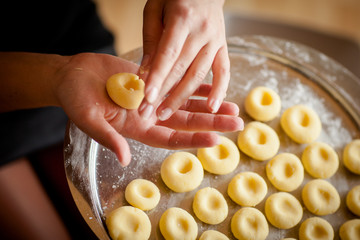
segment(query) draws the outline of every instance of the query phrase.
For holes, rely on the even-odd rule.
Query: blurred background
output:
[[[225,13],[234,13],[250,20],[258,20],[278,24],[283,24],[312,30],[349,39],[360,44],[360,0],[262,0],[226,0],[224,8]],[[146,0],[97,0],[99,7],[99,12],[108,27],[116,36],[116,48],[119,54],[129,51],[142,45],[142,10],[145,4]]]
[[[224,6],[226,30],[227,36],[242,35],[263,35],[282,38],[298,42],[316,49],[339,62],[360,78],[360,0],[247,0],[226,0]],[[98,4],[98,9],[99,13],[106,25],[115,35],[115,47],[118,54],[122,54],[142,46],[142,13],[146,0],[95,0]]]

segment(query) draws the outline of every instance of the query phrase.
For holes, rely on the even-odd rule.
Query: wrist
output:
[[[0,112],[8,111],[49,106],[59,106],[58,102],[54,94],[54,82],[57,78],[56,76],[58,72],[67,61],[68,57],[51,54],[28,53],[22,52],[5,52],[0,54],[0,62],[1,66],[0,71],[1,82],[0,97]]]

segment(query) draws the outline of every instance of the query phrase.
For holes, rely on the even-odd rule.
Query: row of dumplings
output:
[[[265,203],[265,215],[254,207],[265,199],[267,192],[267,185],[263,178],[255,172],[241,172],[234,176],[228,185],[227,193],[231,199],[242,207],[233,216],[231,220],[231,230],[236,239],[264,239],[268,236],[269,228],[266,219],[274,226],[281,229],[288,229],[294,227],[301,221],[303,214],[303,209],[298,199],[288,192],[294,191],[302,184],[304,176],[304,169],[316,179],[310,181],[303,187],[302,198],[306,207],[311,213],[320,216],[334,213],[340,207],[340,198],[338,192],[330,183],[322,179],[331,177],[337,171],[339,164],[339,159],[335,151],[327,143],[315,142],[321,131],[321,123],[316,113],[311,109],[303,105],[298,105],[286,110],[281,117],[281,125],[285,133],[296,142],[308,144],[302,155],[301,160],[295,155],[291,153],[283,153],[277,154],[280,147],[280,141],[275,131],[263,122],[271,120],[278,115],[281,107],[280,99],[276,93],[267,88],[261,87],[251,90],[245,102],[245,108],[248,114],[256,120],[248,124],[243,131],[239,133],[237,141],[238,146],[231,140],[221,135],[221,144],[212,148],[198,149],[197,156],[187,152],[177,152],[167,157],[161,165],[161,178],[168,187],[175,192],[186,192],[194,190],[201,184],[205,170],[210,173],[221,175],[228,174],[234,171],[240,162],[240,150],[255,160],[262,161],[270,160],[266,165],[266,174],[272,185],[280,191],[269,196]],[[224,197],[216,188],[206,187],[197,191],[193,200],[193,211],[198,219],[208,224],[219,224],[228,216],[228,207]],[[165,239],[196,239],[198,231],[196,222],[192,215],[183,209],[175,207],[171,207],[162,214],[159,224],[160,230]],[[154,183],[143,179],[135,179],[126,188],[125,197],[128,202],[137,209],[146,211],[156,207],[160,199],[160,191]],[[310,239],[308,230],[315,227],[332,240],[334,232],[329,222],[316,216],[305,220],[301,225],[299,231],[300,239]],[[344,165],[354,172],[358,171],[356,163],[356,151],[360,151],[360,140],[355,140],[344,149]],[[353,188],[347,195],[347,205],[354,214],[360,215],[360,185]],[[346,236],[346,234],[353,234],[350,229],[355,229],[360,226],[360,219],[355,219],[344,224],[340,230],[341,239],[354,239],[354,235]],[[127,227],[131,222],[127,216],[122,224],[113,222],[117,215],[112,213],[107,219],[107,223],[110,234],[114,226],[125,226],[127,230],[120,230],[116,227],[116,233],[129,231],[133,226]],[[229,239],[218,231],[210,230],[204,232],[199,239],[204,240],[216,236],[216,239]],[[134,233],[130,231],[133,239],[148,239],[151,231],[151,224],[149,219],[147,226],[140,228],[147,232],[143,238],[134,238]],[[257,228],[250,228],[256,224]],[[118,236],[112,235],[114,240]],[[249,224],[250,218],[253,223]],[[345,158],[349,164],[345,163]]]

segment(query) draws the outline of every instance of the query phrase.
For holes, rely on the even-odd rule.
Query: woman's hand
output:
[[[230,76],[229,71],[229,61],[224,27],[223,6],[224,0],[148,0],[144,10],[143,44],[144,56],[139,73],[147,75],[146,82],[146,97],[139,109],[141,115],[146,119],[150,117],[155,108],[160,120],[167,120],[193,93],[199,87],[211,67],[213,72],[213,82],[211,91],[208,95],[207,108],[213,113],[217,112],[225,96]],[[165,98],[171,89],[170,94]]]
[[[98,54],[79,54],[72,57],[66,65],[57,72],[53,87],[58,102],[76,125],[96,141],[114,152],[123,166],[129,165],[131,156],[128,144],[124,137],[128,137],[152,146],[174,149],[206,147],[212,146],[218,143],[218,136],[213,131],[235,131],[243,129],[243,122],[241,118],[237,117],[239,110],[236,104],[224,102],[219,109],[218,114],[212,114],[207,110],[206,101],[202,100],[189,100],[166,121],[159,121],[155,113],[151,114],[147,120],[141,117],[137,110],[126,110],[113,103],[107,94],[105,87],[106,80],[115,73],[122,72],[137,72],[139,66],[135,64],[113,56]],[[213,89],[210,85],[203,85],[194,93],[199,96],[207,97]]]

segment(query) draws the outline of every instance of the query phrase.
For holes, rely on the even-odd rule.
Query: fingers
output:
[[[178,109],[183,110],[185,110],[191,112],[196,112],[209,113],[209,108],[208,110],[207,102],[204,100],[190,99],[183,105]],[[223,102],[220,107],[217,113],[218,114],[237,116],[239,115],[239,108],[237,104],[230,102]]]
[[[212,66],[213,76],[213,84],[212,89],[208,97],[208,107],[211,112],[216,113],[218,109],[226,95],[226,93],[230,79],[230,62],[228,54],[227,46],[225,45],[220,48],[216,55]]]
[[[212,132],[197,132],[177,131],[166,127],[160,126],[154,126],[148,130],[146,134],[146,138],[140,139],[144,143],[156,147],[171,149],[179,149],[196,148],[211,147],[215,145],[219,144],[219,138],[217,134]]]
[[[161,89],[164,81],[166,79],[174,64],[178,58],[181,52],[185,42],[188,35],[188,30],[182,27],[180,21],[176,21],[174,20],[171,28],[165,28],[157,47],[156,51],[157,51],[151,62],[151,69],[148,76],[146,81],[145,96],[147,102],[153,105],[158,98]]]
[[[169,118],[199,87],[206,76],[212,64],[212,60],[216,54],[211,46],[207,45],[201,49],[199,53],[186,72],[184,76],[177,86],[173,89],[171,93],[161,104],[158,108],[157,113],[160,120],[165,120]],[[219,107],[221,103],[219,103],[218,106]]]
[[[179,110],[171,117],[171,118],[165,121],[160,122],[159,124],[175,129],[181,130],[192,131],[213,131],[226,132],[239,131],[243,130],[244,126],[243,120],[239,117],[232,116],[226,115],[217,115],[205,113],[195,113]]]

